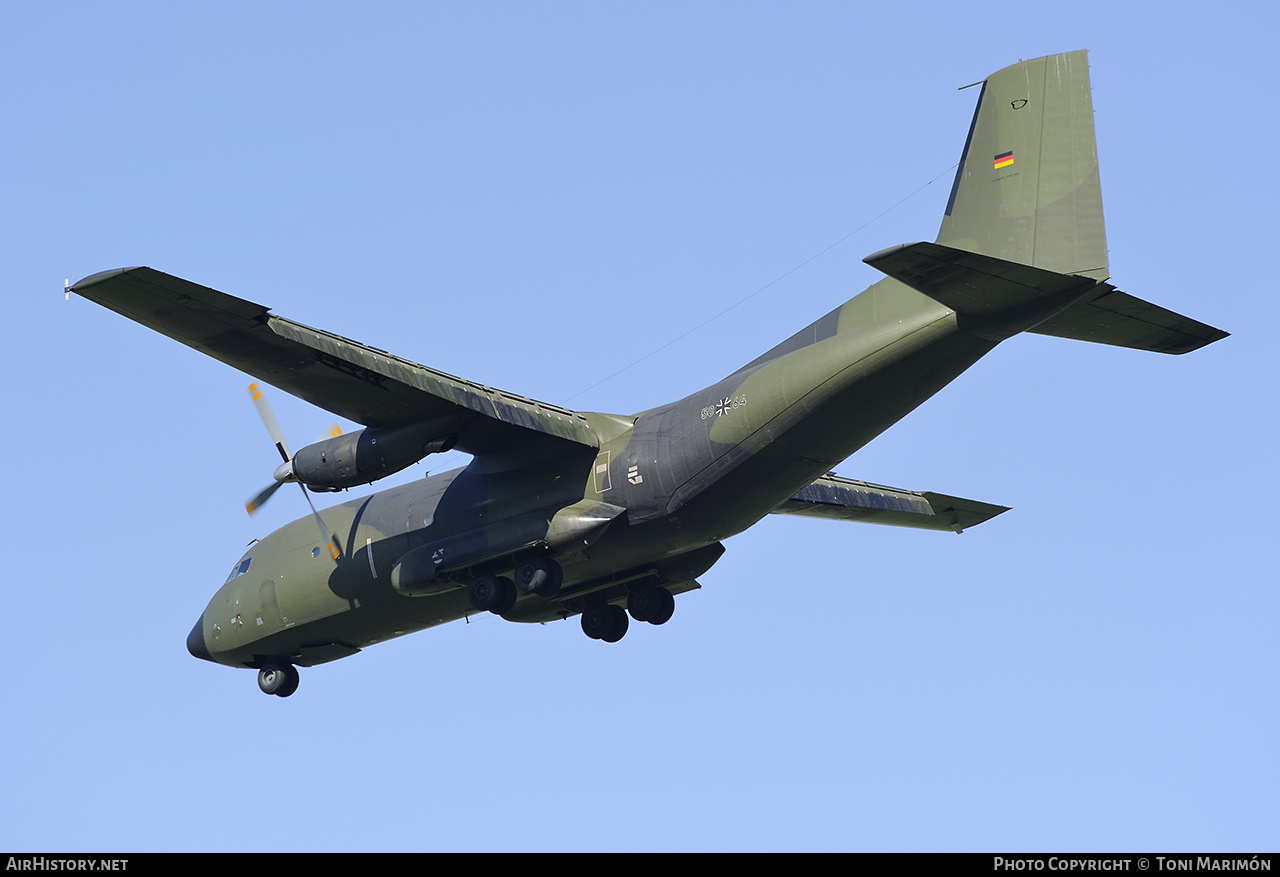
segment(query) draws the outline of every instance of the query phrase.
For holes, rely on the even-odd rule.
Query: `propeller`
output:
[[[298,484],[308,504],[332,559],[336,561],[342,556],[336,539],[330,532],[317,511],[306,487],[297,477],[293,469],[293,457],[276,418],[260,387],[255,382],[249,385],[249,392],[261,417],[283,461],[273,475],[273,483],[261,491],[246,503],[246,511],[252,516],[284,484],[293,482]],[[330,435],[341,435],[341,429],[335,424],[330,431]]]

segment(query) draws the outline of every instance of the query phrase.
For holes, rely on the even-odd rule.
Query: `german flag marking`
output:
[[[994,169],[997,170],[1014,164],[1014,155],[1013,151],[1008,151],[994,156]]]

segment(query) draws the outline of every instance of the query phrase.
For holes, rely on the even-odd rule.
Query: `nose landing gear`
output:
[[[258,683],[260,688],[265,694],[286,697],[290,696],[297,690],[300,680],[299,672],[296,667],[291,664],[273,664],[262,667],[258,675]]]

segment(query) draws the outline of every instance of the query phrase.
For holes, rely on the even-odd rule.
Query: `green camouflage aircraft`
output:
[[[722,541],[774,512],[958,532],[1004,512],[1001,506],[847,480],[829,472],[1008,338],[1023,331],[1167,353],[1185,354],[1227,334],[1119,291],[1107,281],[1109,275],[1086,52],[1081,51],[1017,63],[985,79],[936,242],[894,246],[864,260],[888,276],[719,382],[667,405],[630,415],[576,412],[476,384],[275,315],[266,308],[145,267],[104,271],[77,282],[72,291],[365,428],[291,452],[255,384],[250,387],[283,460],[271,485],[249,503],[250,512],[288,481],[311,491],[336,491],[372,482],[453,447],[473,456],[469,465],[313,513],[250,545],[186,639],[194,657],[257,671],[262,691],[287,697],[298,687],[298,669],[351,655],[370,645],[487,610],[511,621],[538,622],[578,615],[587,636],[613,643],[627,633],[629,619],[661,625],[673,616],[675,596],[691,590],[724,552]]]

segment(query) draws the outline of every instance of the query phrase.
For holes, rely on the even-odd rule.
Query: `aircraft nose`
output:
[[[203,630],[204,618],[202,614],[195,624],[188,636],[186,642],[188,650],[194,657],[209,661],[213,660],[207,648],[204,637]]]

